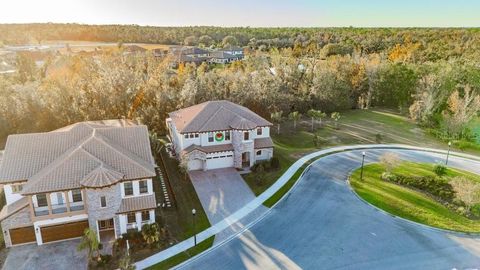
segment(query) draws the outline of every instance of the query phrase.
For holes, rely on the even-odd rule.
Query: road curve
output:
[[[431,229],[380,212],[370,205],[363,203],[349,188],[346,180],[351,171],[360,166],[361,150],[354,150],[335,154],[324,157],[315,162],[299,181],[292,192],[272,209],[270,213],[243,233],[229,241],[206,252],[200,256],[180,266],[181,269],[346,269],[473,269],[480,268],[480,237],[473,237]],[[412,150],[388,150],[379,149],[367,151],[366,163],[378,161],[379,156],[386,152],[396,152],[405,160],[428,162],[444,162],[444,155]],[[480,162],[451,156],[449,162],[450,166],[480,174]]]

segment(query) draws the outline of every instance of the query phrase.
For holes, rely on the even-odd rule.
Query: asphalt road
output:
[[[361,158],[361,151],[352,151],[327,156],[314,163],[291,193],[274,208],[268,215],[245,232],[226,243],[211,250],[180,268],[185,269],[373,269],[480,269],[480,237],[471,237],[434,230],[396,218],[379,211],[358,199],[349,188],[346,182],[349,173],[360,166]],[[395,150],[403,159],[426,162],[444,162],[444,156],[430,153],[405,150]],[[449,165],[480,174],[480,163],[450,156]],[[367,150],[367,163],[377,160],[382,153],[393,150]]]

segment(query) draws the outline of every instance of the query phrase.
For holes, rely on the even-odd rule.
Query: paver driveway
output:
[[[205,171],[193,171],[189,172],[190,177],[198,196],[210,222],[212,225],[226,218],[255,198],[254,194],[237,171],[233,168],[220,169]],[[243,229],[243,224],[248,224],[250,220],[253,220],[268,209],[265,207],[260,207],[236,224],[215,237],[215,243],[219,242],[231,235],[237,231]]]
[[[194,260],[180,267],[184,269],[323,269],[480,269],[480,238],[434,230],[396,218],[381,212],[359,200],[345,181],[352,170],[360,166],[362,151],[349,151],[328,156],[320,159],[306,172],[293,191],[283,200],[263,219],[230,241],[216,247]],[[418,151],[404,150],[395,150],[404,159],[427,162],[443,162],[446,156]],[[480,174],[480,163],[451,156],[449,165]],[[389,150],[369,150],[367,154],[367,162],[378,160],[379,156]]]
[[[87,270],[87,259],[85,251],[79,252],[76,250],[77,246],[80,241],[78,238],[74,240],[71,240],[47,244],[40,246],[33,244],[12,247],[10,251],[3,267],[4,270],[37,270],[62,270],[66,269],[71,270]]]

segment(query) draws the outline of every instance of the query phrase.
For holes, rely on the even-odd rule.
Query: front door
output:
[[[104,220],[102,220],[98,221],[99,230],[101,231],[105,230],[109,230],[114,229],[114,224],[113,217],[112,219]]]
[[[250,154],[249,152],[246,152],[242,153],[242,166],[243,168],[248,167],[250,167]]]

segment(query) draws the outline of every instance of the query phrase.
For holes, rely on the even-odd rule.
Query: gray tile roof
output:
[[[238,55],[233,55],[227,52],[223,51],[214,51],[216,52],[212,52],[211,55],[212,58],[225,59],[235,59],[239,57]]]
[[[269,137],[265,137],[267,138],[258,138],[254,140],[254,147],[255,149],[268,148],[272,148],[273,146],[273,142],[271,138]]]
[[[123,213],[135,211],[145,210],[152,209],[156,208],[156,201],[154,193],[153,195],[149,195],[132,197],[123,198],[119,209],[116,213]]]
[[[120,120],[114,121],[82,122],[51,132],[41,133],[12,135],[8,137],[3,160],[0,166],[0,184],[22,180],[28,180],[21,193],[26,194],[64,190],[83,187],[82,183],[94,185],[113,183],[112,178],[118,178],[121,174],[126,179],[146,178],[155,176],[155,165],[151,153],[147,127],[143,125],[136,125],[132,122]],[[101,167],[109,169],[109,173],[101,172]]]
[[[243,119],[253,123],[252,128],[260,126],[271,126],[271,123],[250,110],[244,107],[225,100],[221,100],[219,101],[209,101],[173,112],[169,114],[177,129],[181,133],[189,133],[215,131],[226,130],[232,129],[232,123],[237,123]]]
[[[1,221],[15,213],[19,211],[25,207],[29,205],[28,198],[26,197],[24,197],[16,201],[11,204],[7,205],[4,206],[0,212],[0,221]]]
[[[234,149],[232,144],[223,144],[207,146],[203,146],[195,145],[194,144],[189,146],[182,151],[185,153],[189,153],[195,150],[197,150],[206,153],[211,153],[220,152],[233,151]]]

